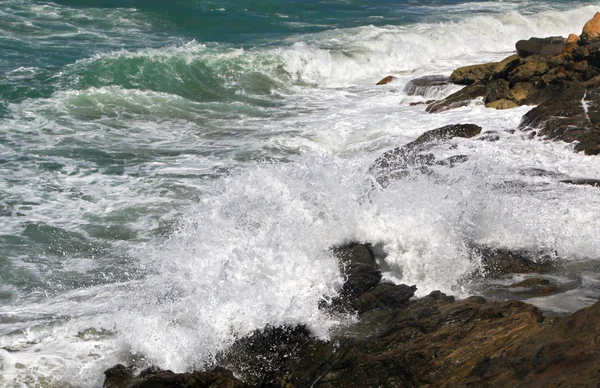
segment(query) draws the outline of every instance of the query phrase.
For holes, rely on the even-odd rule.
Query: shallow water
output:
[[[501,112],[484,108],[482,101],[440,114],[426,114],[423,105],[408,104],[450,94],[456,87],[438,89],[425,96],[407,96],[403,88],[412,77],[449,73],[457,66],[505,58],[522,37],[576,34],[598,8],[598,2],[368,2],[260,2],[244,9],[231,2],[181,1],[166,5],[156,2],[7,2],[0,12],[0,286],[0,386],[101,386],[102,370],[117,363],[154,364],[181,372],[204,364],[236,338],[268,324],[305,324],[325,339],[332,328],[354,317],[328,316],[317,308],[320,300],[333,297],[343,282],[329,247],[352,240],[376,242],[385,256],[386,279],[418,286],[418,296],[437,289],[463,297],[476,292],[492,297],[524,299],[558,315],[592,304],[600,294],[598,284],[600,197],[597,188],[559,183],[568,178],[600,178],[600,159],[572,153],[572,145],[534,140],[514,130],[529,106]],[[437,165],[432,175],[416,174],[373,192],[369,166],[385,151],[411,141],[427,130],[456,122],[482,125],[484,134],[473,139],[455,139],[431,149],[437,158],[467,154],[468,161],[451,169]],[[471,242],[508,248],[550,251],[567,265],[547,276],[565,290],[539,299],[505,289],[522,278],[493,280],[468,277],[480,264],[467,251]],[[373,85],[389,73],[398,78],[386,87]],[[493,131],[498,141],[484,140]]]

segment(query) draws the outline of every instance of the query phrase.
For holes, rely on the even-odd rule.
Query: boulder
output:
[[[487,246],[474,245],[470,247],[470,255],[477,260],[481,260],[482,266],[481,271],[473,275],[488,277],[497,277],[508,274],[523,273],[543,273],[548,272],[556,268],[560,265],[560,261],[552,253],[546,252],[537,252],[526,250],[512,250],[504,248]]]
[[[507,98],[510,90],[509,82],[503,79],[497,79],[489,84],[487,91],[487,95],[485,96],[484,101],[486,105],[495,101]]]
[[[582,32],[580,36],[579,45],[586,45],[600,41],[600,12],[597,12],[592,19],[589,20],[584,26]]]
[[[450,77],[450,81],[457,84],[464,85],[471,85],[477,82],[486,81],[490,79],[494,74],[497,63],[488,63],[486,64],[472,65],[459,68],[454,70]]]
[[[525,114],[521,121],[520,126],[521,130],[535,130],[538,135],[551,139],[562,140],[569,143],[574,142],[574,148],[576,152],[583,152],[588,155],[596,155],[600,153],[600,89],[587,90],[584,86],[578,83],[563,83],[560,89],[555,90],[554,96]]]
[[[416,78],[409,80],[404,89],[407,95],[416,95],[423,96],[427,95],[430,90],[434,89],[438,89],[442,88],[451,84],[447,76],[433,75]]]
[[[380,271],[377,266],[373,252],[369,245],[356,242],[353,242],[333,249],[334,255],[338,258],[340,265],[340,269],[345,276],[346,280],[338,296],[333,302],[334,308],[346,308],[350,307],[353,301],[365,292],[370,290],[378,285],[382,276]]]
[[[389,83],[396,79],[396,77],[390,75],[384,78],[375,84],[378,85],[384,85]]]
[[[540,77],[548,72],[550,68],[546,62],[542,61],[533,60],[524,63],[515,68],[509,75],[511,86],[519,82],[535,81],[535,77]]]
[[[519,40],[516,44],[517,55],[522,58],[530,57],[534,55],[541,56],[553,56],[561,52],[566,47],[566,41],[563,37],[557,36],[542,38],[531,38],[527,40]]]

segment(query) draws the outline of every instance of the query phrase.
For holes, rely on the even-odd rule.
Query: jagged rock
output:
[[[516,53],[506,58],[501,61],[494,64],[493,79],[507,79],[511,71],[518,66],[521,62],[520,58]]]
[[[390,283],[381,283],[374,288],[362,294],[353,302],[353,306],[356,311],[360,313],[373,310],[387,308],[397,308],[403,306],[413,297],[416,290],[416,286],[397,285]]]
[[[384,78],[375,84],[378,85],[384,85],[389,83],[393,81],[393,80],[397,78],[391,75]]]
[[[431,75],[417,78],[409,80],[404,89],[405,93],[408,95],[418,95],[422,96],[426,95],[428,91],[434,88],[439,88],[444,87],[451,84],[449,81],[448,77],[439,75]]]
[[[482,84],[474,84],[466,86],[462,89],[439,101],[435,101],[426,108],[426,111],[430,113],[436,113],[445,111],[451,109],[468,105],[474,98],[483,97],[487,94],[487,87]]]
[[[525,114],[520,124],[520,128],[524,130],[535,129],[540,135],[550,139],[558,139],[569,143],[575,142],[575,151],[580,152],[582,151],[589,155],[596,155],[600,153],[600,89],[586,90],[583,85],[576,83],[561,84],[561,89],[557,89],[554,96]]]
[[[383,155],[376,159],[369,171],[382,186],[386,186],[390,179],[396,179],[404,177],[412,171],[416,170],[421,171],[426,168],[435,164],[444,165],[451,167],[458,163],[463,162],[467,160],[464,155],[457,155],[449,158],[443,161],[436,161],[434,155],[429,153],[424,153],[440,141],[445,141],[455,137],[469,138],[477,135],[481,132],[482,128],[473,124],[454,124],[428,131],[412,142],[405,145],[386,152]]]
[[[342,271],[347,278],[339,294],[339,297],[334,302],[334,306],[345,305],[349,304],[359,296],[377,286],[381,279],[382,275],[376,263],[374,255],[369,245],[354,242],[333,249],[334,255],[339,259]]]
[[[500,110],[505,109],[509,109],[513,108],[518,107],[518,104],[510,100],[506,99],[500,99],[486,104],[485,106],[489,108],[494,108]]]
[[[566,42],[564,38],[559,36],[552,36],[554,37],[540,38],[531,38],[527,40],[521,40],[516,43],[517,56],[524,58],[535,55],[544,56],[552,56],[557,54],[565,48]]]
[[[568,45],[569,44],[573,43],[577,43],[579,40],[580,39],[578,35],[574,34],[570,34],[567,39],[565,43]]]
[[[590,19],[584,26],[580,38],[579,45],[585,45],[589,44],[594,43],[600,40],[600,12],[597,12],[592,19]]]

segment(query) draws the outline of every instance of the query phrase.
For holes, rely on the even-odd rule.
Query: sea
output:
[[[440,86],[410,96],[404,88],[411,79],[428,75],[448,75],[459,66],[499,60],[513,54],[516,40],[578,33],[600,7],[599,1],[467,0],[259,0],[255,1],[209,0],[0,0],[0,387],[102,387],[104,370],[118,363],[143,367],[152,365],[179,372],[205,367],[240,337],[267,326],[304,324],[320,339],[359,319],[355,315],[336,315],[319,308],[338,293],[345,279],[330,248],[354,241],[373,244],[387,281],[418,286],[417,297],[438,290],[460,297],[476,294],[498,299],[523,299],[550,314],[565,315],[594,303],[600,295],[600,189],[561,183],[564,179],[600,178],[600,158],[574,153],[572,144],[535,138],[516,128],[531,105],[503,111],[485,108],[482,100],[443,113],[427,114],[423,102],[456,92],[460,86]],[[376,184],[370,168],[380,154],[410,142],[428,130],[457,122],[481,125],[482,135],[439,143],[430,150],[438,159],[465,154],[468,160],[451,168],[437,164],[428,175],[416,171],[383,187]],[[539,252],[560,264],[560,270],[543,275],[560,289],[549,296],[529,296],[507,286],[532,275],[509,275],[495,279],[476,276],[482,261],[469,249],[474,245]],[[397,78],[387,85],[374,85],[389,74]]]

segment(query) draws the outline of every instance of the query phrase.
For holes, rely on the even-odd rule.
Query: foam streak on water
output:
[[[331,327],[353,321],[353,316],[330,316],[317,307],[335,296],[344,282],[330,248],[351,241],[372,242],[383,258],[386,280],[418,286],[418,296],[437,289],[462,297],[478,290],[479,284],[471,276],[481,265],[468,251],[472,243],[548,252],[569,262],[569,273],[555,275],[579,286],[554,298],[530,301],[561,314],[591,304],[600,294],[594,262],[600,257],[600,199],[597,188],[560,183],[563,179],[600,178],[600,159],[572,153],[572,145],[531,139],[515,129],[528,106],[502,112],[485,108],[482,101],[439,114],[426,114],[423,105],[408,105],[451,93],[456,87],[441,88],[425,96],[407,96],[403,88],[411,78],[429,74],[448,74],[457,66],[503,58],[512,52],[516,39],[578,32],[598,5],[583,1],[568,7],[560,2],[447,2],[394,7],[379,1],[370,8],[325,9],[311,21],[293,16],[300,5],[283,2],[244,12],[242,17],[268,19],[268,33],[254,20],[256,31],[222,36],[222,41],[198,27],[175,7],[168,19],[150,1],[133,8],[71,7],[60,4],[13,3],[0,13],[0,31],[13,53],[0,59],[0,245],[0,386],[102,386],[102,370],[119,362],[184,371],[207,364],[237,338],[267,325],[306,324],[318,337],[327,338]],[[484,134],[474,139],[455,139],[431,148],[437,159],[466,154],[468,161],[453,168],[434,166],[430,175],[416,173],[374,191],[368,167],[385,151],[411,141],[427,130],[456,122],[482,125]],[[223,13],[242,18],[228,3],[207,3],[188,11],[219,21]],[[398,78],[384,87],[373,84],[390,73]]]

